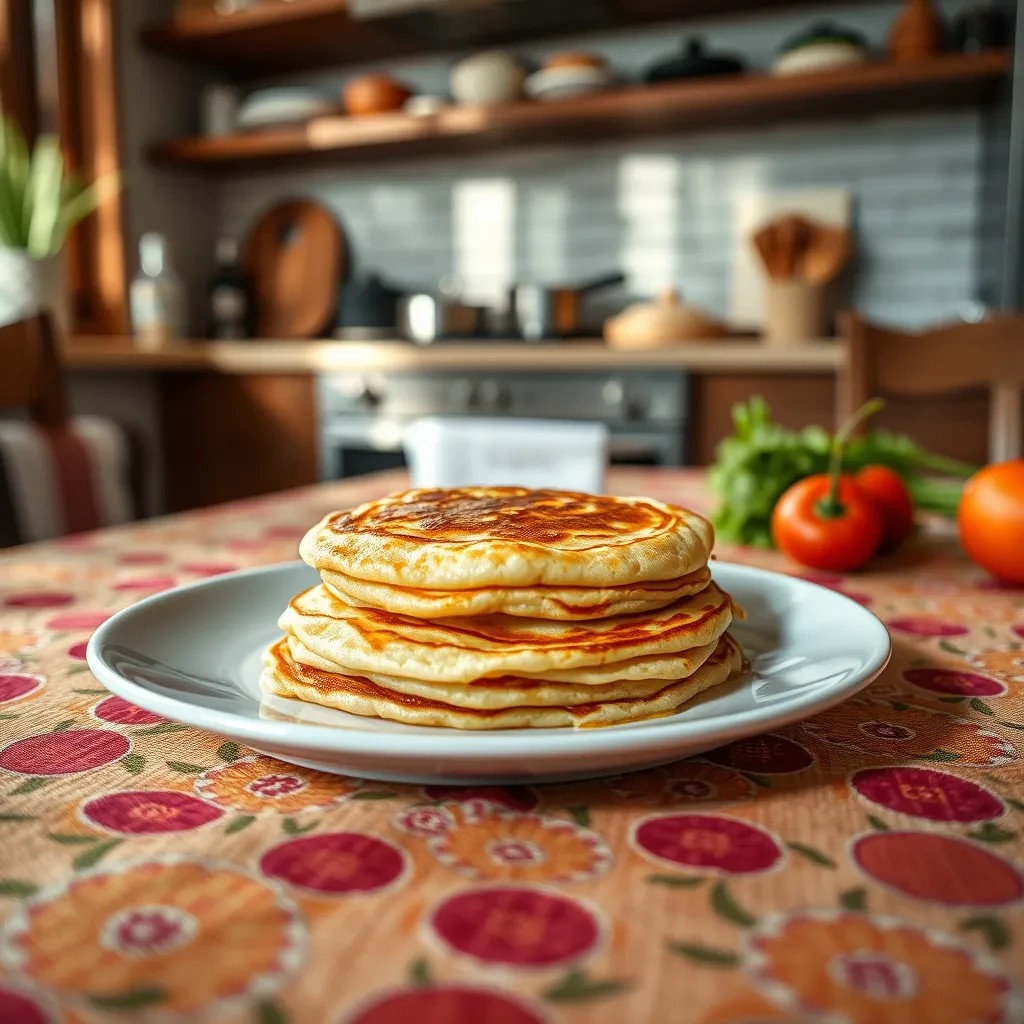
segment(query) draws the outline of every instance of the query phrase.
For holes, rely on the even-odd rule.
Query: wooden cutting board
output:
[[[331,212],[318,203],[307,200],[291,200],[276,205],[261,215],[252,228],[245,247],[244,262],[254,291],[257,336],[265,338],[298,339],[326,336],[335,314],[337,292],[345,270],[346,248],[343,233]]]

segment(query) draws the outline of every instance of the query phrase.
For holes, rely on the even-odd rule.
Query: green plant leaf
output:
[[[973,697],[969,703],[969,707],[978,712],[989,716],[994,715],[994,711],[984,702],[979,697]]]
[[[667,942],[667,950],[672,953],[683,957],[695,963],[724,968],[737,966],[739,962],[739,956],[732,952],[708,947],[698,944],[671,940]]]
[[[53,833],[48,833],[47,838],[54,842],[65,845],[87,845],[92,844],[98,841],[97,836]]]
[[[590,813],[587,807],[582,805],[576,805],[565,808],[566,810],[575,823],[580,826],[585,828],[589,828],[591,823]]]
[[[613,979],[597,980],[589,978],[585,972],[579,969],[570,971],[561,979],[542,993],[544,999],[554,1003],[571,1002],[581,1002],[617,994],[631,987],[629,982]]]
[[[1016,833],[1000,827],[993,822],[987,822],[976,830],[967,833],[968,836],[979,841],[992,844],[999,844],[1010,841],[1016,838]]]
[[[56,251],[54,247],[57,241],[61,211],[61,188],[64,171],[64,163],[57,138],[52,135],[44,135],[37,138],[32,155],[27,195],[28,203],[27,211],[26,252],[35,259],[45,259]]]
[[[399,795],[393,791],[372,791],[360,790],[353,794],[349,799],[356,800],[384,800],[393,799]]]
[[[229,762],[237,760],[241,755],[241,749],[238,744],[230,741],[226,741],[218,748],[217,755],[221,760]]]
[[[947,640],[944,639],[939,642],[938,646],[943,650],[958,656],[964,656],[967,652],[957,647]]]
[[[306,825],[300,825],[292,816],[284,819],[282,826],[285,833],[292,835],[300,835],[311,831],[318,827],[320,821],[313,821]]]
[[[198,774],[209,770],[208,766],[197,765],[190,763],[173,760],[166,761],[168,767],[177,772],[184,774]]]
[[[787,848],[815,864],[822,867],[834,869],[838,867],[834,860],[816,848],[806,844],[798,842],[786,842]]]
[[[88,997],[89,1003],[100,1009],[115,1011],[139,1009],[161,1003],[166,999],[166,991],[158,986],[140,986],[122,993],[95,994]]]
[[[763,776],[748,772],[743,772],[744,777],[760,788],[771,788],[771,782]]]
[[[710,904],[713,910],[721,917],[741,927],[749,927],[757,923],[757,918],[739,906],[729,890],[725,882],[719,881],[713,886],[710,896]]]
[[[0,879],[0,896],[8,896],[26,898],[32,896],[38,891],[38,887],[32,884],[10,879]]]
[[[7,721],[16,720],[19,716],[16,714],[2,713],[4,714],[0,714],[0,720]]]
[[[11,813],[0,813],[0,822],[26,822],[35,820],[34,816],[30,815]]]
[[[695,888],[701,886],[705,880],[699,877],[657,874],[647,875],[645,881],[649,884],[659,885],[671,888],[686,889]]]
[[[890,826],[881,819],[874,815],[867,815],[867,820],[871,827],[877,831],[890,831]]]
[[[1006,727],[1016,730],[1024,730],[1024,724],[1011,722],[1007,721],[1000,721],[999,724]]]
[[[40,776],[28,779],[10,792],[10,795],[25,795],[36,791],[48,785],[53,781],[53,777]]]
[[[52,732],[61,732],[69,730],[73,726],[75,725],[75,719],[70,719],[68,720],[63,720],[53,727]]]
[[[133,752],[126,755],[120,759],[119,763],[131,774],[140,774],[144,768],[145,762],[145,757],[141,754]]]
[[[853,911],[864,911],[867,906],[867,893],[865,888],[861,887],[856,887],[842,892],[839,897],[839,902],[845,909]]]
[[[998,952],[1008,947],[1012,941],[1012,935],[1008,928],[1002,921],[995,917],[986,915],[980,915],[964,920],[958,927],[963,931],[976,931],[981,933],[991,951]]]
[[[133,734],[137,737],[171,733],[175,733],[187,730],[190,727],[177,723],[159,723],[148,728],[139,730]]]
[[[428,961],[421,957],[411,963],[408,973],[411,983],[416,986],[427,986],[434,982],[433,974]]]
[[[94,845],[73,860],[71,865],[77,870],[83,870],[93,866],[124,841],[120,839],[111,839]]]
[[[74,689],[72,692],[83,695],[100,695],[109,693],[105,688],[95,688],[91,689],[87,688],[81,688],[79,689]]]
[[[1019,811],[1024,811],[1024,801],[1011,797],[1003,797],[1004,802]]]
[[[285,1010],[273,1001],[266,999],[257,1004],[256,1011],[256,1024],[288,1024],[289,1017]]]
[[[225,830],[225,834],[231,834],[239,832],[243,830],[256,821],[256,816],[250,815],[238,815],[229,824]]]

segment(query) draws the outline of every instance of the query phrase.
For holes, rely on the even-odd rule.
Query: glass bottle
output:
[[[145,233],[140,240],[140,268],[132,282],[130,292],[130,309],[133,332],[139,347],[154,347],[168,341],[183,338],[186,328],[186,299],[183,283],[171,264],[166,239],[158,233]]]

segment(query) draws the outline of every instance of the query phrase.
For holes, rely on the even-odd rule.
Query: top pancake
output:
[[[512,487],[469,487],[446,490],[420,489],[401,492],[348,511],[329,514],[303,538],[299,553],[310,566],[369,581],[424,589],[457,590],[484,587],[576,586],[607,587],[640,581],[677,579],[706,565],[714,540],[711,525],[696,513],[647,498],[628,498]]]

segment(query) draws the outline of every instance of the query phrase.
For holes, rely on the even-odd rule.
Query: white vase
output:
[[[22,249],[0,246],[0,325],[7,324],[30,318],[46,309],[53,315],[60,329],[67,330],[67,298],[63,285],[63,263],[59,256],[37,261]]]

